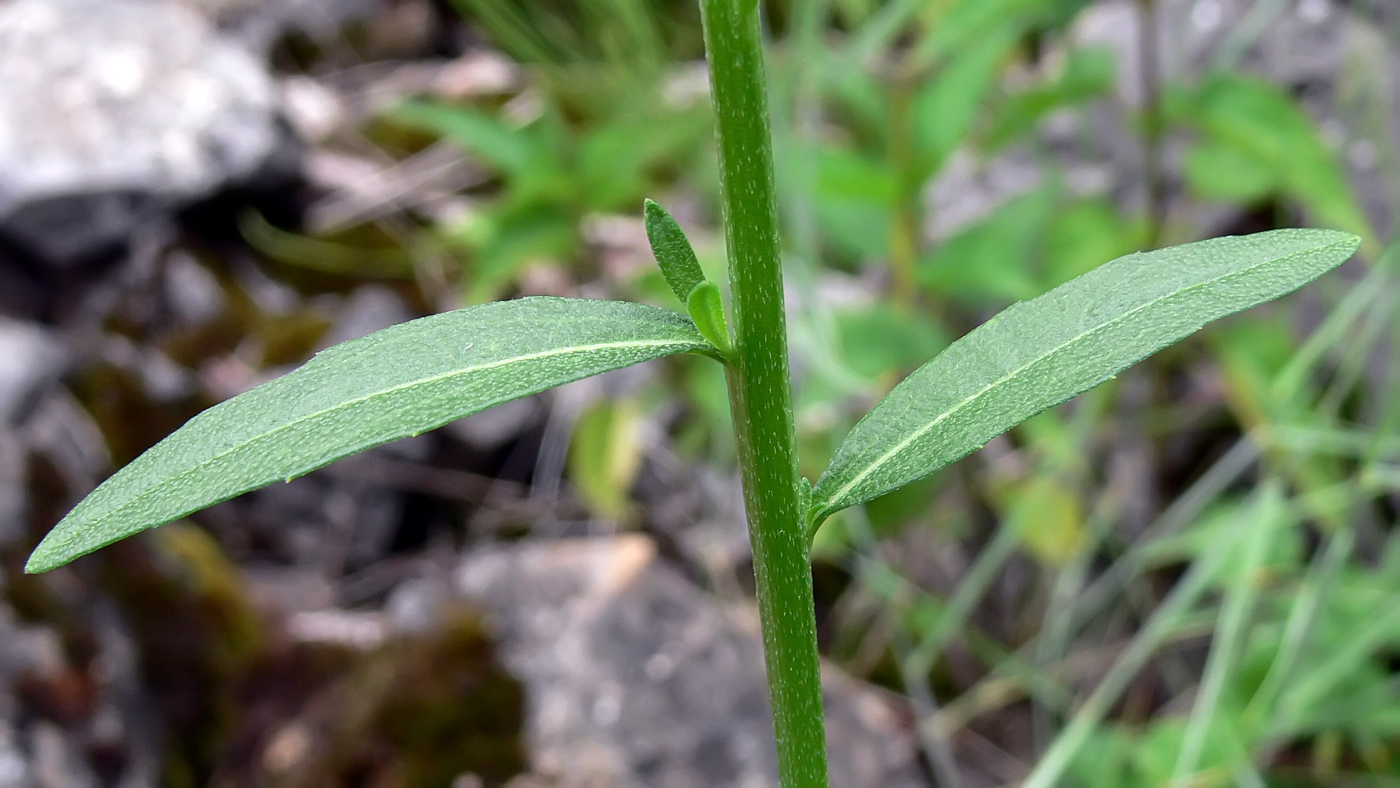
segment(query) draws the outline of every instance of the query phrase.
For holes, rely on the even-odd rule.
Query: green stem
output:
[[[907,312],[912,310],[917,289],[915,279],[920,231],[921,183],[914,174],[918,168],[915,162],[912,108],[918,81],[912,69],[901,63],[894,78],[889,156],[892,171],[898,174],[898,192],[893,219],[890,254],[891,273],[890,298],[898,308]]]
[[[1160,245],[1162,232],[1165,224],[1167,207],[1164,175],[1162,171],[1162,144],[1163,114],[1158,39],[1157,10],[1155,0],[1138,0],[1138,29],[1140,52],[1139,64],[1142,99],[1144,173],[1148,226],[1147,249],[1155,249]]]
[[[797,488],[797,472],[780,253],[758,0],[702,0],[702,17],[716,120],[735,327],[735,346],[729,370],[731,397],[755,567],[756,586],[773,711],[780,778],[782,788],[826,788],[827,774],[820,677],[810,561]]]

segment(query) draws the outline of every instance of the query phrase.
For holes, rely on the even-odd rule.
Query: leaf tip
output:
[[[34,550],[25,565],[24,574],[40,574],[59,567],[68,562],[56,556],[49,539],[45,538]]]
[[[1348,257],[1359,249],[1363,243],[1363,238],[1355,233],[1339,230],[1323,228],[1316,228],[1302,231],[1292,231],[1284,230],[1280,232],[1310,233],[1316,238],[1319,247],[1330,248],[1335,248],[1346,251]]]
[[[667,211],[658,203],[650,198],[644,198],[644,222],[649,239],[655,245],[657,234],[662,231],[668,220],[674,221]]]
[[[654,255],[665,279],[677,298],[684,304],[695,287],[706,280],[694,251],[682,228],[668,212],[654,201],[647,199],[644,205],[646,233]]]

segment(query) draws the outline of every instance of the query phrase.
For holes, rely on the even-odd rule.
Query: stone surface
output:
[[[67,350],[63,343],[50,332],[37,324],[0,318],[0,423],[15,423],[24,418],[44,391],[56,381],[67,365]]]
[[[533,772],[560,786],[776,787],[776,759],[756,614],[751,607],[726,608],[658,559],[652,541],[636,535],[605,539],[523,543],[468,555],[457,573],[458,590],[487,611],[506,665],[525,684],[527,700],[526,734]],[[884,697],[831,669],[825,678],[833,786],[894,788],[925,785],[917,761],[915,741]]]
[[[11,609],[0,601],[0,788],[97,788],[104,785],[125,788],[154,788],[159,782],[159,742],[150,724],[152,714],[138,685],[138,672],[131,645],[112,617],[98,614],[96,630],[82,630],[83,635],[92,635],[93,658],[87,669],[74,664],[66,653],[64,640],[58,629],[46,625],[18,624]]]
[[[28,510],[26,485],[27,477],[26,470],[27,458],[25,449],[17,436],[0,426],[0,546],[8,546],[16,543],[23,537]]]
[[[224,38],[199,14],[170,0],[14,0],[0,4],[0,233],[43,260],[64,265],[121,245],[134,230],[166,212],[230,185],[255,182],[286,153],[289,139],[278,120],[276,87],[266,69],[245,49]]]
[[[347,22],[366,19],[385,6],[385,0],[179,0],[182,4],[198,11],[251,47],[261,51],[269,47],[281,36],[290,32],[299,32],[316,39],[333,35]]]

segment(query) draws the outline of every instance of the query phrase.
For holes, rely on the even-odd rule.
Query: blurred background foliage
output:
[[[1358,259],[1304,294],[1228,321],[1023,426],[934,477],[835,518],[819,532],[814,554],[824,653],[846,670],[908,697],[929,769],[941,785],[958,785],[952,741],[972,741],[987,769],[1014,783],[1043,756],[1068,762],[1067,783],[1086,787],[1392,785],[1400,780],[1400,544],[1395,537],[1400,488],[1400,326],[1391,231],[1399,182],[1385,69],[1352,64],[1341,51],[1329,85],[1299,84],[1250,54],[1294,3],[1149,0],[768,0],[769,64],[803,473],[814,479],[846,429],[895,382],[986,317],[1125,253],[1214,235],[1304,225],[1346,229],[1366,239]],[[350,133],[387,162],[464,161],[469,174],[439,205],[388,199],[389,209],[303,223],[246,214],[239,231],[293,282],[408,282],[428,309],[536,293],[636,298],[678,308],[651,262],[640,223],[643,197],[658,199],[685,225],[712,279],[726,278],[698,13],[691,0],[451,0],[471,43],[516,76],[466,91],[419,89],[376,104]],[[545,427],[538,462],[562,468],[570,490],[594,517],[623,529],[656,530],[631,492],[657,463],[731,476],[734,462],[723,376],[713,365],[677,363],[638,383],[590,393]],[[1368,3],[1353,3],[1384,48],[1396,33]],[[1128,28],[1133,47],[1095,33],[1104,17]],[[743,579],[707,577],[719,589]],[[292,358],[315,343],[295,339]]]

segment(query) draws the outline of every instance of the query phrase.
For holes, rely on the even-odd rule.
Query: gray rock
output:
[[[537,423],[545,409],[542,397],[538,395],[511,401],[448,424],[445,428],[448,434],[473,448],[484,451],[495,449],[518,437]]]
[[[35,324],[0,318],[0,424],[15,423],[24,417],[48,387],[56,381],[66,368],[68,355],[65,345],[45,329]],[[0,125],[0,135],[5,132]]]
[[[261,51],[267,50],[282,36],[290,32],[299,32],[313,39],[323,39],[336,33],[348,22],[366,19],[385,6],[385,0],[180,0],[183,4],[199,11],[252,48]]]
[[[380,285],[365,285],[355,289],[341,307],[336,321],[326,333],[319,344],[319,349],[362,337],[409,320],[414,317],[402,298],[391,289]]]
[[[65,654],[64,638],[56,628],[42,624],[18,624],[12,610],[0,601],[0,788],[81,788],[103,786],[115,788],[151,788],[159,784],[162,743],[159,718],[143,691],[136,649],[114,610],[99,601],[88,606],[96,651],[88,669],[74,665]],[[86,702],[73,703],[73,689],[85,686],[96,692],[91,712],[56,725],[48,716],[54,708],[67,707],[68,713],[79,713]],[[113,774],[113,754],[120,756],[120,773]]]
[[[92,490],[111,468],[111,458],[101,430],[86,409],[65,389],[57,388],[39,402],[20,430],[20,434],[30,451],[43,456],[61,476],[70,491]]]
[[[1166,81],[1196,78],[1216,67],[1240,67],[1284,86],[1295,87],[1333,83],[1341,65],[1347,12],[1338,0],[1315,0],[1256,2],[1252,0],[1159,0],[1155,3],[1160,75]],[[1133,0],[1099,0],[1077,16],[1070,37],[1078,44],[1111,48],[1119,65],[1119,96],[1130,107],[1142,104],[1140,4]]]
[[[39,257],[54,264],[67,264],[123,243],[135,229],[170,210],[210,194],[231,183],[248,183],[267,173],[287,150],[288,137],[278,121],[276,85],[261,64],[246,50],[224,38],[200,15],[169,0],[13,0],[0,5],[0,231]]]
[[[0,719],[0,788],[24,788],[31,784],[27,762],[15,739],[14,733],[6,722]]]
[[[212,322],[222,314],[229,304],[219,280],[189,252],[180,250],[169,255],[163,282],[166,300],[175,319],[184,326],[195,326]]]
[[[756,614],[750,606],[729,610],[685,580],[676,570],[658,560],[653,543],[638,535],[611,539],[527,543],[470,554],[457,571],[458,589],[488,613],[506,666],[527,686],[526,736],[534,772],[562,787],[604,786],[629,787],[776,786],[776,759]],[[896,711],[882,696],[831,669],[824,675],[833,785],[890,788],[923,785],[912,734],[899,723]]]
[[[55,788],[99,788],[101,783],[86,760],[82,757],[74,740],[60,726],[47,722],[39,722],[31,726],[28,735],[31,754],[31,765],[34,785]]]
[[[0,547],[16,543],[24,534],[27,517],[26,469],[27,458],[24,446],[13,433],[0,428]]]

